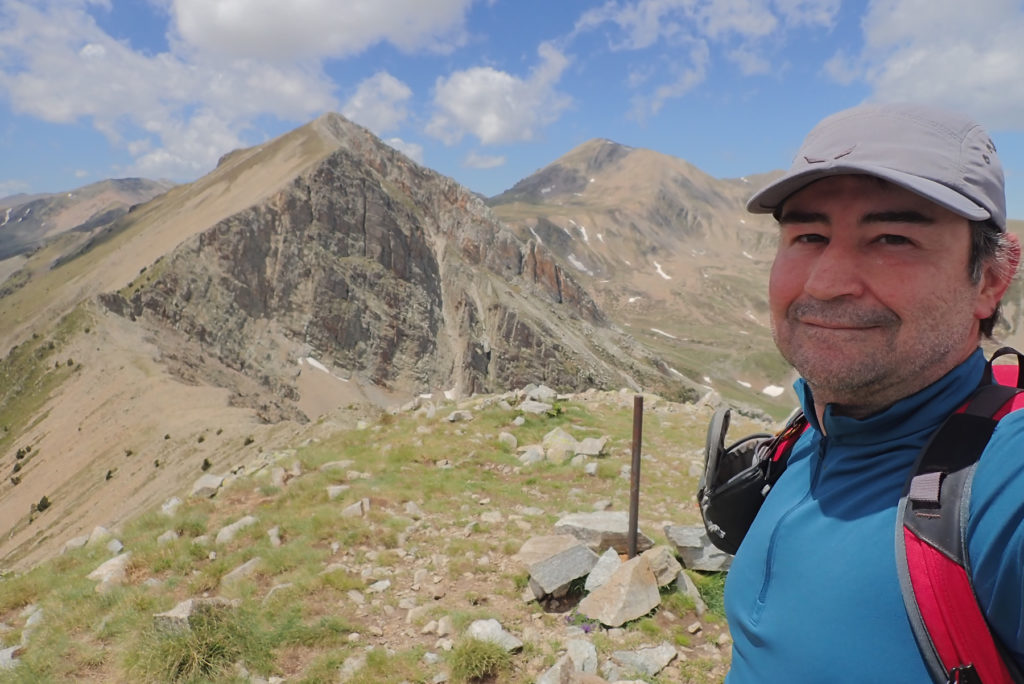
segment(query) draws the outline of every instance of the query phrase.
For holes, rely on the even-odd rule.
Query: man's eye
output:
[[[799,243],[822,244],[828,241],[826,237],[820,234],[807,233],[809,234],[801,234],[794,237],[794,242]]]
[[[910,239],[902,235],[884,234],[875,239],[881,243],[887,245],[901,245],[910,244]]]

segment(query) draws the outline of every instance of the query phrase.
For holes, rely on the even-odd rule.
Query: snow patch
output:
[[[681,377],[685,377],[681,372],[674,368],[670,367],[669,368],[670,372],[674,373],[676,375]]]
[[[452,388],[452,389],[444,391],[444,395],[447,400],[455,400],[458,396],[457,386]]]
[[[665,280],[671,280],[671,276],[667,275],[662,269],[661,265],[657,262],[653,262],[658,274]]]
[[[581,233],[584,243],[589,243],[589,240],[587,232],[585,227],[583,226],[578,226],[579,229]]]
[[[541,194],[547,194],[551,192],[554,188],[554,186],[550,186],[543,188],[540,190]]]
[[[754,257],[747,252],[742,250],[741,254],[745,257],[750,260],[754,260]]]
[[[4,219],[2,223],[0,223],[0,226],[5,225],[9,220],[11,212],[11,208],[7,208],[5,214]]]
[[[591,183],[595,182],[596,179],[594,178],[590,178],[588,182]]]
[[[568,254],[568,260],[573,267],[582,272],[590,276],[595,275],[573,254]]]
[[[664,336],[671,339],[678,339],[677,337],[671,334],[656,328],[650,328],[655,333]]]
[[[350,382],[346,379],[333,374],[332,374],[328,368],[313,357],[307,357],[304,359],[299,359],[300,366],[304,362],[316,370],[323,372],[338,380],[345,382]]]
[[[628,298],[628,302],[630,303],[634,303],[643,298],[640,296],[633,296]]]
[[[745,388],[749,389],[753,386],[749,383],[741,380],[736,380],[737,383]]]
[[[703,376],[702,378],[704,382],[710,385],[712,382],[711,378],[707,376]]]
[[[603,233],[597,233],[597,238],[600,242],[604,243]]]
[[[770,397],[777,397],[781,395],[785,391],[783,387],[773,385],[769,385],[762,389],[762,393]]]
[[[741,219],[739,220],[740,224],[744,225],[746,224],[746,220],[745,219]]]
[[[531,225],[530,230],[530,231],[533,236],[537,242],[538,244],[542,245],[544,244],[540,236],[536,233],[535,229]]]

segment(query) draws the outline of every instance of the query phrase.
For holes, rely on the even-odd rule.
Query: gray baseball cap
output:
[[[816,180],[833,175],[864,174],[879,177],[917,194],[965,218],[979,221],[989,219],[1003,231],[1006,225],[1006,206],[1003,170],[990,137],[979,124],[958,113],[914,104],[872,104],[851,108],[825,118],[808,134],[787,173],[758,192],[749,201],[746,208],[753,213],[773,213],[794,193]]]

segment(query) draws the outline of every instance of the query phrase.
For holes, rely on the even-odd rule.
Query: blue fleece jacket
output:
[[[930,677],[914,640],[901,596],[895,560],[895,510],[916,455],[944,419],[966,400],[981,378],[985,361],[980,349],[939,381],[877,414],[861,420],[835,415],[829,405],[823,414],[824,434],[817,422],[811,392],[801,379],[795,386],[811,425],[794,447],[787,469],[765,501],[736,556],[726,584],[725,604],[734,645],[728,684],[775,682],[930,682]],[[968,529],[968,548],[977,594],[995,632],[1024,665],[1024,414],[1022,409],[1001,420],[978,466],[972,488]]]

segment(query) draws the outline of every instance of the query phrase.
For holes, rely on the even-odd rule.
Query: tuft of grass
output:
[[[451,675],[454,681],[470,684],[495,678],[511,669],[511,656],[500,646],[490,642],[469,638],[459,643],[452,651],[448,659],[451,670]]]
[[[691,572],[691,577],[708,609],[708,613],[721,619],[725,619],[724,592],[727,573],[705,573]]]

